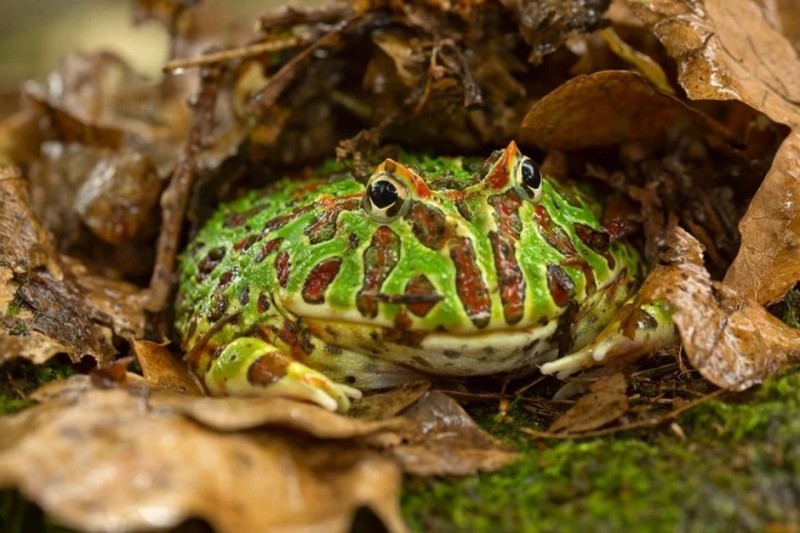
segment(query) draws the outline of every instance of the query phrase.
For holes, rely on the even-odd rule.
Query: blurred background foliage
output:
[[[132,2],[128,0],[1,0],[0,5],[0,89],[7,97],[16,91],[20,82],[30,78],[41,78],[56,66],[60,58],[71,51],[96,51],[102,49],[114,51],[130,62],[138,71],[155,79],[160,76],[161,67],[167,55],[167,34],[157,23],[149,22],[134,27],[132,19]],[[263,12],[286,3],[278,0],[236,0],[224,2],[225,10],[254,18]],[[322,0],[294,0],[292,5],[309,5],[322,3]]]

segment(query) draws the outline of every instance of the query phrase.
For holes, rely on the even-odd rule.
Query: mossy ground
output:
[[[17,359],[0,366],[0,415],[11,414],[19,411],[33,404],[32,400],[28,399],[28,395],[43,384],[56,379],[65,378],[76,373],[73,367],[66,359],[55,358],[42,365],[37,365],[22,359]]]
[[[625,433],[610,437],[579,440],[534,440],[518,429],[529,424],[525,411],[516,408],[495,434],[521,451],[520,459],[499,472],[460,479],[411,480],[403,497],[404,514],[415,531],[568,531],[585,529],[592,531],[687,531],[796,530],[800,525],[800,369],[794,369],[770,381],[755,392],[707,402],[691,410],[676,420],[684,436],[669,428]],[[496,425],[491,413],[484,410],[475,414],[487,428]]]

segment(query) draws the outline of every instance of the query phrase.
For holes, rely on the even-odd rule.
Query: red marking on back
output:
[[[492,232],[489,236],[491,241],[495,263],[501,300],[503,305],[504,315],[507,324],[512,325],[520,321],[524,313],[524,304],[526,284],[515,255],[515,240],[503,233]]]
[[[405,295],[414,296],[439,296],[435,288],[424,274],[419,274],[407,283],[404,291]],[[426,316],[431,309],[436,305],[437,301],[423,301],[405,304],[409,311],[415,315],[421,317]]]
[[[495,210],[497,215],[495,218],[501,232],[518,239],[522,230],[522,223],[519,214],[519,210],[522,204],[522,200],[517,192],[513,189],[500,194],[490,196],[488,201]]]
[[[378,293],[383,283],[399,260],[399,253],[400,243],[399,238],[388,226],[381,226],[375,233],[370,244],[365,250],[363,255],[364,277],[362,288],[357,295],[356,302],[357,307],[363,316],[373,318],[377,316],[378,302],[374,296]]]
[[[283,239],[281,238],[276,238],[267,242],[259,251],[255,258],[256,262],[261,262],[280,245]]]
[[[234,249],[238,251],[246,250],[250,248],[255,242],[259,236],[258,234],[252,234],[242,239],[234,244]]]
[[[434,250],[441,249],[451,237],[453,228],[448,226],[446,217],[443,212],[422,202],[414,202],[405,219],[411,223],[415,237],[425,246]]]
[[[333,257],[322,261],[315,266],[311,271],[305,281],[302,293],[303,299],[310,304],[320,304],[324,302],[325,298],[325,292],[330,284],[334,280],[340,269],[342,262],[341,257]]]
[[[275,265],[278,280],[281,287],[285,288],[288,282],[290,271],[290,265],[289,256],[286,251],[281,251],[276,258]]]
[[[450,255],[456,269],[456,286],[458,295],[468,316],[476,327],[482,328],[489,324],[491,303],[483,275],[477,263],[473,247],[471,241],[465,237],[458,237],[452,241]]]
[[[567,257],[577,255],[577,251],[565,229],[554,223],[547,210],[540,204],[535,206],[535,214],[536,220],[541,229],[541,234],[547,242],[561,253]]]

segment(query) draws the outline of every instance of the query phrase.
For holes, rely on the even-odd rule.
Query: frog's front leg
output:
[[[665,301],[656,300],[644,304],[630,303],[622,307],[608,324],[592,341],[572,353],[542,365],[540,369],[543,374],[557,374],[562,378],[585,368],[623,357],[633,358],[681,342],[672,319],[673,310]]]
[[[260,395],[289,397],[313,402],[332,411],[346,412],[350,406],[350,399],[359,399],[362,395],[358,389],[333,382],[322,373],[306,366],[287,355],[274,346],[260,339],[251,337],[240,337],[230,342],[208,368],[205,374],[205,383],[208,390],[212,395]]]

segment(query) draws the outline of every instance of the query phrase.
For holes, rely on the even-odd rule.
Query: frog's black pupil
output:
[[[531,159],[525,159],[522,163],[521,170],[523,185],[530,190],[537,190],[541,185],[542,177],[538,168]]]
[[[375,182],[370,186],[369,193],[370,198],[374,206],[380,209],[386,208],[394,204],[398,199],[398,193],[396,187],[389,180],[380,180]]]

